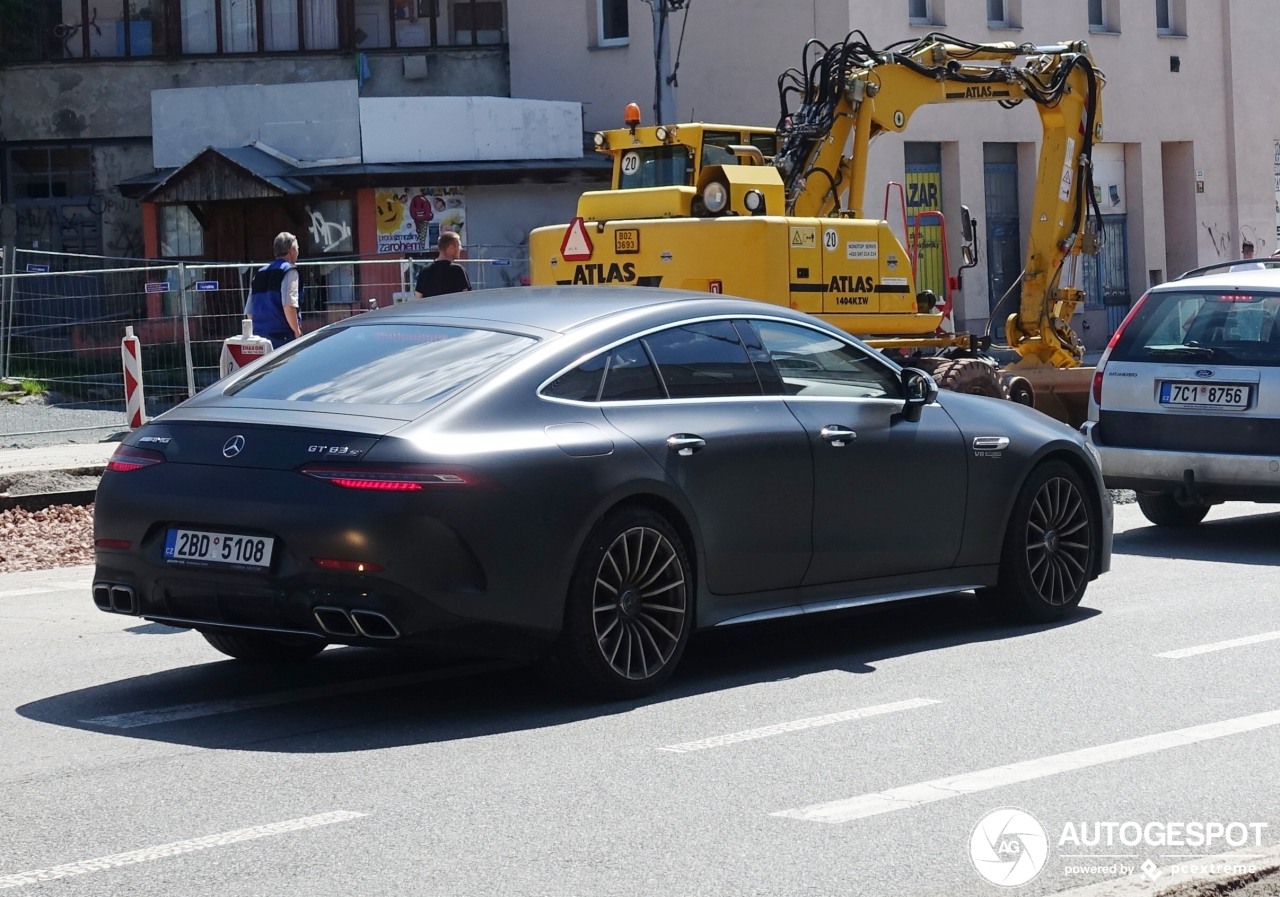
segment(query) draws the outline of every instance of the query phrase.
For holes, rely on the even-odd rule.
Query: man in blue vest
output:
[[[267,337],[275,349],[301,336],[299,312],[299,276],[296,264],[299,254],[299,246],[296,236],[287,232],[282,232],[274,238],[275,260],[256,271],[251,281],[250,294],[246,307],[246,314],[252,319],[254,335]]]

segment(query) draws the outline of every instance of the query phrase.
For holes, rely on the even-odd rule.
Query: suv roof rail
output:
[[[1251,266],[1260,269],[1280,269],[1280,257],[1266,257],[1251,259],[1239,259],[1232,261],[1214,263],[1189,270],[1172,279],[1176,281],[1204,274],[1229,270],[1237,266]]]

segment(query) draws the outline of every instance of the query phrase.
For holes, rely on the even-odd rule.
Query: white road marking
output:
[[[930,699],[912,699],[904,701],[811,717],[699,740],[661,747],[658,750],[680,753],[696,751],[736,744],[742,742],[896,712],[937,704],[941,701]]]
[[[997,788],[1209,740],[1280,725],[1280,710],[1276,710],[1112,743],[900,787],[856,797],[775,812],[770,815],[837,824]]]
[[[1280,631],[1274,631],[1265,633],[1160,653],[1153,656],[1163,658],[1180,659],[1232,648],[1246,646],[1280,639]]]
[[[322,814],[225,832],[221,833],[53,867],[48,869],[28,871],[0,877],[0,889],[12,888],[126,866],[238,843],[332,824],[363,817],[369,814],[349,811],[335,811]]]
[[[47,593],[58,591],[83,590],[88,594],[90,590],[91,584],[87,582],[71,582],[62,581],[43,584],[37,587],[6,590],[0,591],[0,600],[12,597]]]
[[[498,662],[487,662],[438,670],[304,688],[244,697],[186,704],[169,707],[103,716],[80,721],[84,724],[124,729],[199,718],[254,709],[402,686],[507,668],[510,664]]]

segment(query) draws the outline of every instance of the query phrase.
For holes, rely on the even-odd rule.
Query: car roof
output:
[[[375,317],[361,315],[349,320],[354,324],[364,319],[371,321],[391,316],[437,322],[445,317],[470,326],[488,325],[563,333],[610,316],[679,305],[688,313],[697,315],[716,314],[749,315],[778,314],[797,319],[805,318],[783,306],[707,293],[660,288],[640,287],[536,286],[478,290],[409,302],[380,310]]]
[[[1249,260],[1235,263],[1238,267],[1234,270],[1226,269],[1200,274],[1192,272],[1177,279],[1160,284],[1156,289],[1162,290],[1181,289],[1188,287],[1222,289],[1226,290],[1267,288],[1280,289],[1280,268],[1272,267],[1243,267],[1250,265]]]

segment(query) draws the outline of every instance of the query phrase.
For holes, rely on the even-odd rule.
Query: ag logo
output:
[[[976,871],[988,882],[1002,887],[1016,887],[1028,883],[1042,871],[1048,856],[1048,839],[1044,829],[1036,819],[1026,812],[1017,808],[1005,807],[990,812],[979,821],[971,836],[969,847],[970,857]]]

